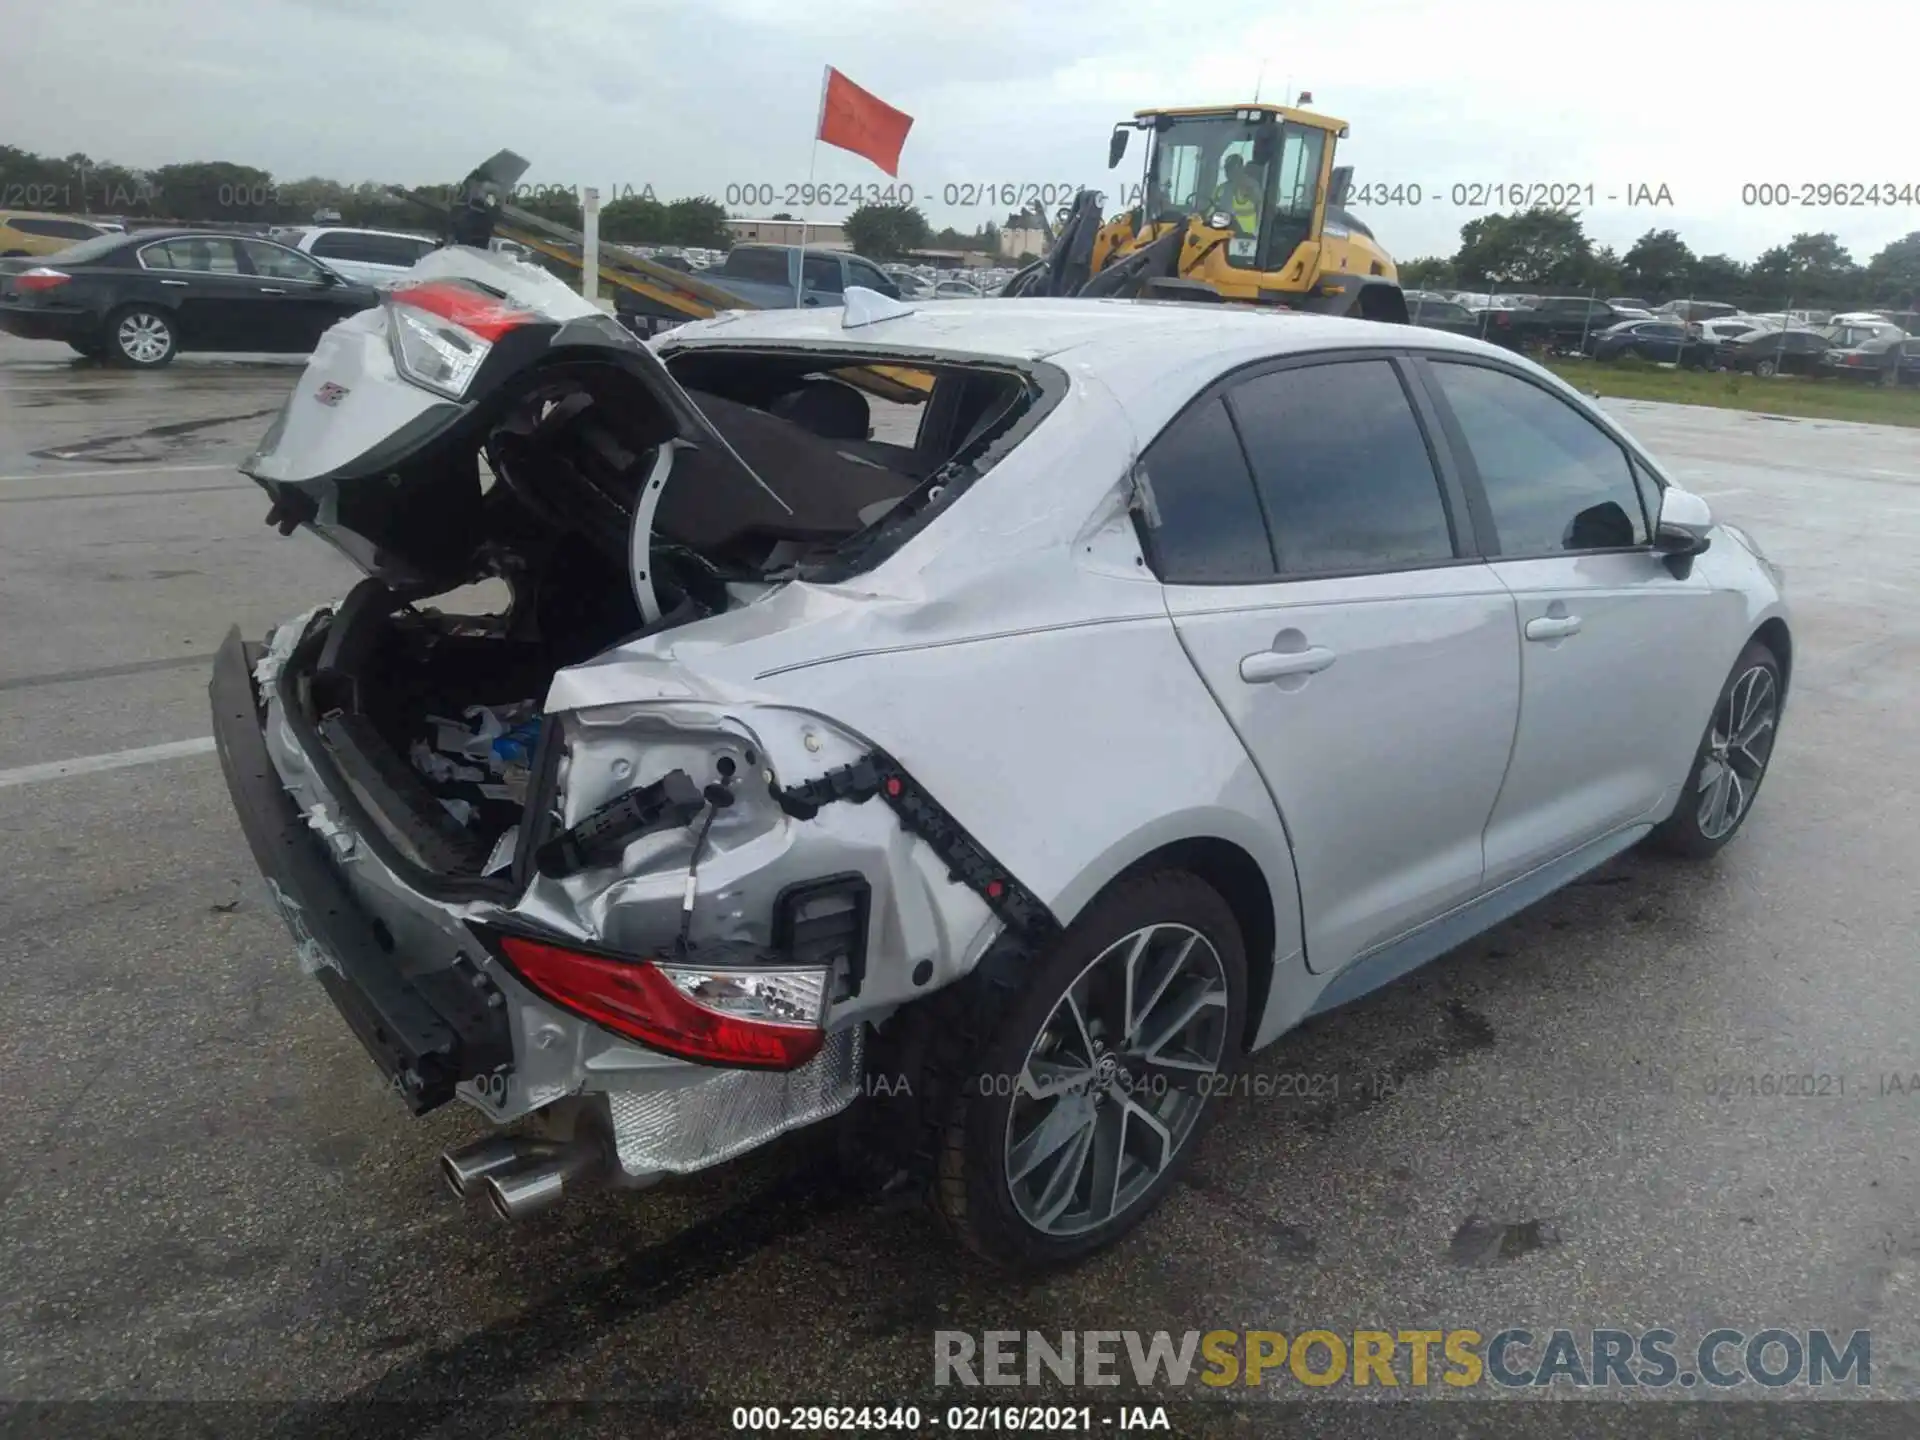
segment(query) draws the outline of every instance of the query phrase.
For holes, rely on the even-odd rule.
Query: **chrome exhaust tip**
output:
[[[605,1165],[605,1155],[600,1145],[590,1140],[576,1140],[526,1164],[485,1175],[480,1184],[490,1209],[503,1221],[519,1221],[546,1210],[599,1176]]]
[[[537,1142],[505,1135],[490,1135],[467,1145],[443,1152],[439,1162],[443,1178],[454,1196],[463,1200],[473,1198],[481,1181],[489,1175],[501,1173],[551,1152],[551,1145],[535,1151],[530,1148]]]

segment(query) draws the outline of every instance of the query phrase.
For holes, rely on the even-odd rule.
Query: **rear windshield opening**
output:
[[[709,558],[749,568],[756,578],[842,578],[875,565],[983,473],[1037,420],[1043,391],[1035,376],[987,364],[847,367],[817,355],[702,350],[670,356],[667,366],[747,463],[795,513],[756,530],[743,526],[722,542],[700,547]],[[676,538],[674,520],[664,508],[657,528],[669,542]]]
[[[988,468],[1033,423],[1044,388],[1036,376],[998,364],[848,368],[844,357],[700,350],[671,357],[668,368],[746,467],[712,446],[675,450],[660,493],[650,494],[665,434],[659,409],[632,392],[630,379],[615,367],[557,367],[520,394],[491,427],[485,450],[496,482],[548,533],[566,532],[595,552],[600,572],[627,569],[637,522],[647,521],[652,540],[644,580],[659,616],[681,624],[721,612],[786,579],[842,579],[877,564]],[[592,627],[601,639],[619,624]]]

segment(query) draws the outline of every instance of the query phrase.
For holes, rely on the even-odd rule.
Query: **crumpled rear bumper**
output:
[[[448,905],[411,893],[364,846],[342,845],[349,858],[338,860],[328,840],[348,840],[310,767],[300,776],[301,794],[321,803],[305,812],[278,770],[264,728],[271,718],[254,679],[264,648],[246,644],[236,628],[220,647],[209,688],[217,749],[237,814],[272,898],[290,929],[301,968],[316,977],[398,1096],[416,1116],[460,1098],[500,1124],[530,1116],[537,1131],[571,1136],[586,1125],[609,1137],[622,1183],[639,1184],[717,1164],[844,1109],[858,1094],[863,1073],[865,1027],[836,1030],[815,1058],[791,1073],[712,1068],[628,1047],[596,1048],[615,1039],[543,1001],[501,968],[468,926],[473,907]],[[426,970],[394,938],[432,934],[460,955],[450,966]],[[343,874],[345,864],[363,868],[351,885]]]
[[[453,1099],[456,1084],[509,1066],[513,1055],[503,996],[470,966],[410,978],[401,975],[390,956],[391,940],[349,893],[328,858],[320,837],[309,827],[281,783],[266,748],[251,671],[259,648],[247,646],[235,627],[219,649],[209,687],[217,751],[238,816],[270,893],[294,938],[302,967],[316,976],[376,1064],[415,1115]]]

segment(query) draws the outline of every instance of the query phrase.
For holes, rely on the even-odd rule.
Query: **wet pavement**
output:
[[[1748,525],[1787,571],[1797,627],[1795,683],[1777,759],[1750,825],[1718,862],[1696,867],[1631,854],[1431,967],[1263,1051],[1176,1194],[1130,1241],[1066,1274],[1013,1282],[947,1250],[920,1213],[841,1182],[812,1138],[645,1195],[597,1194],[511,1231],[444,1194],[433,1158],[480,1127],[450,1111],[410,1121],[316,986],[297,973],[282,924],[265,905],[211,753],[129,762],[124,752],[206,737],[205,667],[229,623],[251,632],[345,590],[356,572],[317,539],[276,535],[257,489],[233,471],[298,373],[297,366],[185,360],[160,375],[124,375],[0,337],[0,923],[0,1398],[406,1402],[352,1413],[393,1433],[498,1433],[541,1422],[500,1403],[552,1398],[631,1401],[608,1434],[725,1433],[732,1404],[1009,1403],[1031,1392],[934,1390],[933,1331],[1499,1329],[1672,1328],[1686,1345],[1717,1326],[1872,1331],[1871,1395],[1920,1397],[1920,987],[1915,986],[1920,815],[1909,776],[1920,747],[1920,432],[1608,402],[1720,514]],[[1280,1411],[1167,1389],[1176,1433],[1268,1433]],[[1579,1434],[1650,1434],[1644,1406],[1580,1406]],[[1507,1433],[1524,1398],[1458,1412],[1465,1433]],[[335,1412],[244,1412],[279,1433],[324,1434]],[[1340,1433],[1371,1407],[1330,1401],[1301,1433]],[[1907,1406],[1871,1407],[1898,1434],[1920,1433]]]

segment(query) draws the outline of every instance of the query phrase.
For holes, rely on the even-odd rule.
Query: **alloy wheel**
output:
[[[171,334],[164,320],[149,312],[136,312],[123,318],[116,331],[116,340],[125,357],[138,364],[154,364],[163,359],[171,348]]]
[[[1051,1236],[1074,1236],[1106,1223],[1134,1205],[1173,1164],[1207,1103],[1227,1052],[1229,992],[1222,960],[1205,935],[1183,924],[1155,924],[1136,930],[1105,949],[1082,970],[1050,1011],[1014,1080],[1005,1139],[1005,1176],[1014,1206],[1026,1223]]]
[[[1717,706],[1710,726],[1706,753],[1701,770],[1697,817],[1700,832],[1707,840],[1717,840],[1731,832],[1752,802],[1772,749],[1778,713],[1778,690],[1772,670],[1762,664],[1749,667],[1730,686],[1723,702]]]

